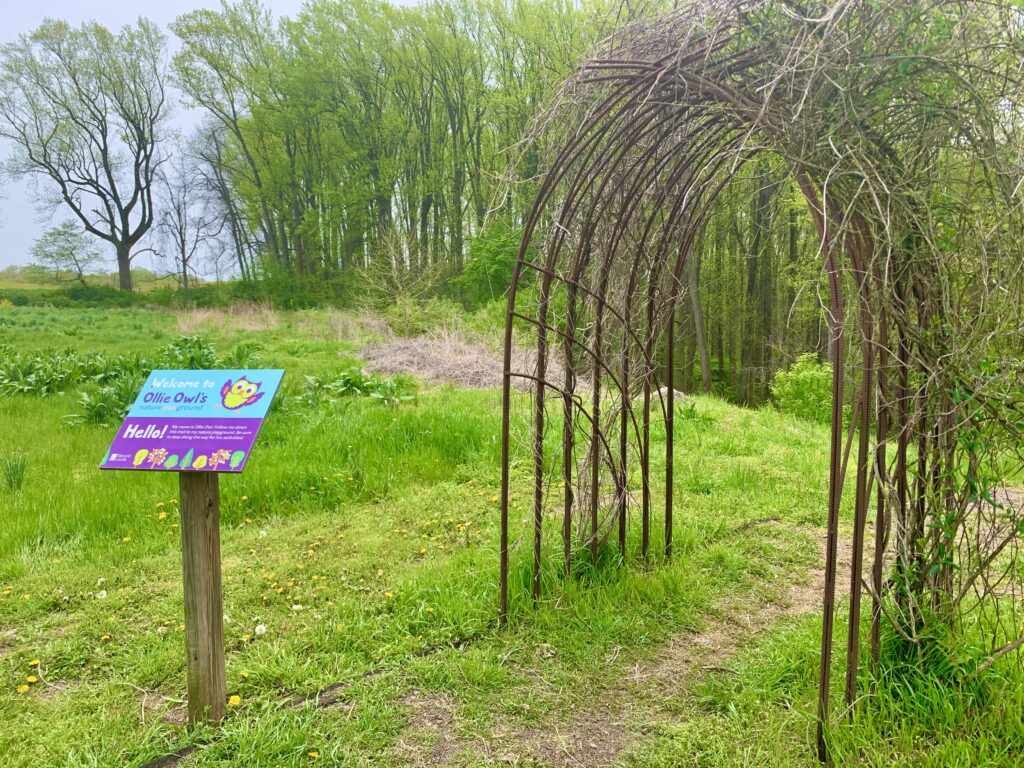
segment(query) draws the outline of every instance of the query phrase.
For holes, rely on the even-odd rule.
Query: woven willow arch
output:
[[[843,487],[845,357],[856,359],[854,526],[845,689],[848,703],[856,697],[865,531],[874,482],[877,488],[876,531],[870,586],[872,659],[878,659],[879,627],[887,594],[917,622],[915,595],[956,590],[953,568],[924,576],[913,571],[917,534],[957,504],[959,489],[943,479],[958,472],[957,431],[973,418],[950,394],[950,381],[974,381],[950,340],[935,332],[936,324],[957,323],[950,285],[971,276],[969,253],[988,264],[1005,264],[1007,243],[1022,230],[1016,172],[1002,152],[1017,134],[1005,117],[1020,104],[1018,17],[1000,4],[843,1],[804,7],[776,1],[697,0],[659,18],[633,23],[613,37],[565,84],[532,137],[553,147],[525,231],[509,299],[505,334],[501,502],[501,621],[508,621],[513,402],[525,388],[531,398],[525,431],[531,463],[533,557],[530,590],[535,601],[541,590],[545,507],[555,495],[561,507],[562,569],[568,574],[575,548],[597,560],[599,545],[612,538],[626,557],[630,520],[639,519],[641,556],[649,556],[655,508],[665,520],[664,556],[672,556],[675,320],[687,262],[716,197],[754,157],[766,152],[786,167],[805,198],[820,238],[820,256],[828,287],[827,315],[834,368],[819,710],[819,754],[824,759],[836,584],[839,513]],[[928,203],[937,188],[954,197],[961,212],[995,210],[1006,228],[978,244],[974,231],[941,243]],[[663,420],[666,437],[665,475],[655,484],[650,471],[652,420]],[[904,567],[901,579],[882,579],[887,548]],[[537,355],[527,364],[514,351],[519,337],[533,338]],[[1007,365],[1003,383],[1020,381],[1019,366]],[[975,397],[998,396],[977,383]],[[664,485],[664,499],[654,499],[655,485]],[[937,39],[913,39],[921,28]],[[976,312],[995,309],[978,300]]]

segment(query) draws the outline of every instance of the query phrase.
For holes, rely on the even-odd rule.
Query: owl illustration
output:
[[[235,410],[254,403],[262,397],[264,393],[258,391],[262,383],[249,381],[243,377],[233,383],[230,379],[224,384],[221,390],[222,404],[226,409]]]

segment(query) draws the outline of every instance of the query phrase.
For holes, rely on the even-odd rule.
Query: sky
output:
[[[46,18],[64,19],[76,25],[92,19],[114,29],[133,23],[142,15],[166,30],[171,51],[175,50],[176,42],[167,27],[177,16],[190,10],[219,7],[219,0],[21,0],[14,2],[3,2],[3,23],[0,27],[0,43],[10,42],[35,29]],[[51,219],[48,213],[40,213],[31,188],[27,183],[0,179],[0,269],[13,264],[29,263],[32,243],[43,232],[63,221],[66,217],[61,210]],[[263,0],[263,5],[277,17],[295,15],[303,4],[302,0]],[[197,115],[184,112],[178,107],[175,127],[185,130],[197,119]],[[0,156],[7,156],[8,146],[0,143]]]

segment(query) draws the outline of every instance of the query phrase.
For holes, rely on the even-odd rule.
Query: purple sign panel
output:
[[[99,468],[132,470],[242,472],[254,441],[284,374],[284,370],[268,370],[219,370],[191,371],[159,370],[151,372]]]

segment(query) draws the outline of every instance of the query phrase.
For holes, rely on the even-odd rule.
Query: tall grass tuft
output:
[[[19,492],[23,486],[27,471],[27,457],[23,454],[0,457],[0,473],[3,477],[5,486],[9,492]]]

